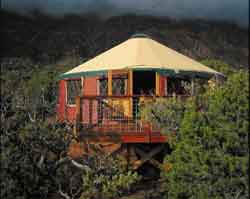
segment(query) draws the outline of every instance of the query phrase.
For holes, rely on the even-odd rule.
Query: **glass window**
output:
[[[180,95],[190,95],[191,91],[191,87],[190,80],[186,79],[178,78],[168,78],[167,83],[166,81],[167,87],[167,94],[170,95],[175,95],[173,94]]]
[[[126,95],[127,91],[127,79],[123,77],[116,77],[118,78],[113,78],[112,83],[112,94],[115,95],[121,96],[122,95]]]
[[[103,96],[107,96],[108,94],[108,79],[106,78],[101,78],[103,79],[99,79],[99,95]]]
[[[113,76],[112,81],[112,95],[117,95],[119,96],[128,94],[127,93],[127,76],[125,75],[115,75],[117,76]],[[99,86],[98,93],[99,95],[103,96],[107,96],[108,94],[108,78],[106,77],[99,79],[99,83],[98,88]]]
[[[75,104],[76,97],[80,95],[81,95],[82,86],[81,85],[81,81],[80,79],[78,80],[67,80],[67,104]]]

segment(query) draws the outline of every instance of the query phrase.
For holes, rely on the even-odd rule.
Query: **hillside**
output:
[[[248,56],[249,58],[248,43],[249,39],[248,34],[248,29],[240,27],[234,24],[219,22],[215,22],[200,20],[186,20],[178,21],[166,18],[159,18],[148,16],[118,16],[105,19],[101,19],[95,16],[79,16],[69,15],[62,18],[54,18],[40,14],[39,12],[34,12],[31,17],[25,16],[21,16],[17,14],[1,10],[1,16],[3,23],[1,31],[2,37],[2,48],[1,58],[20,57],[28,58],[35,62],[46,64],[56,63],[61,60],[76,58],[82,60],[88,59],[108,49],[125,40],[136,32],[142,32],[147,33],[168,46],[198,60],[208,58],[219,59],[235,67],[248,67]]]

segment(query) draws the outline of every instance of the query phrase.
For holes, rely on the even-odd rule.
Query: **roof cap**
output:
[[[143,33],[137,33],[133,34],[130,38],[150,38],[152,37],[147,34]]]

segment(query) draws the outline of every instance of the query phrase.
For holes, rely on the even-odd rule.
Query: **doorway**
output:
[[[134,71],[133,74],[133,95],[154,95],[155,93],[155,72],[151,71]]]
[[[140,100],[141,96],[147,96],[151,95],[151,96],[155,94],[155,72],[151,71],[134,71],[133,74],[133,114],[133,118],[137,120],[140,120],[140,116],[139,111],[140,113],[140,108],[139,103],[140,105]]]

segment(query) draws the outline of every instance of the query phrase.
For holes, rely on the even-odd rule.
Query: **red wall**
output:
[[[97,77],[86,77],[84,81],[84,92],[83,94],[87,96],[96,96],[97,94]],[[90,118],[90,101],[88,100],[83,100],[82,112],[83,119],[83,123],[89,123]],[[97,101],[93,101],[92,108],[92,124],[97,123],[97,111],[94,110],[97,110]]]
[[[58,101],[56,109],[57,115],[57,119],[62,122],[63,121],[65,120],[65,106],[66,88],[66,84],[65,80],[61,80],[59,81],[59,85],[58,90],[59,88],[58,95]]]
[[[159,84],[160,88],[160,96],[164,96],[165,94],[165,90],[167,78],[167,76],[162,76],[161,74],[160,79],[160,86]]]
[[[93,96],[94,94],[94,97],[97,93],[97,77],[86,77],[84,81],[84,86],[85,86],[83,90],[84,90],[84,93],[82,94],[87,95],[91,95]]]
[[[70,105],[66,104],[66,88],[67,80],[60,80],[59,85],[58,103],[56,109],[57,115],[57,119],[62,122],[67,121],[72,122],[75,120],[76,106],[74,105]],[[84,81],[85,88],[82,90],[84,91],[83,95],[97,95],[97,77],[86,77]],[[83,122],[85,123],[89,123],[89,100],[83,100],[82,104],[82,110]],[[97,122],[97,112],[92,111],[92,122],[95,123]],[[93,110],[97,110],[97,103],[95,100],[93,103]]]

